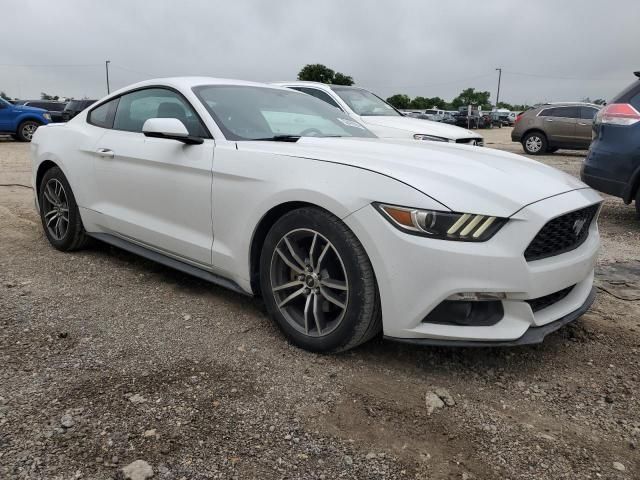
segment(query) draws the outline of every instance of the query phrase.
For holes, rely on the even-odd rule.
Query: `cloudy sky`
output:
[[[395,93],[452,98],[467,86],[490,91],[495,101],[498,66],[503,68],[500,99],[511,103],[609,98],[633,80],[632,72],[639,69],[640,1],[542,0],[433,0],[152,0],[13,0],[10,8],[3,8],[0,34],[0,88],[12,97],[37,98],[41,92],[76,97],[101,97],[106,93],[104,61],[110,59],[112,90],[151,77],[198,74],[260,81],[291,80],[306,63],[321,63],[354,77],[357,83],[386,97]]]

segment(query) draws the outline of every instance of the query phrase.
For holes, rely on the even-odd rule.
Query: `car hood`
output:
[[[325,161],[356,167],[382,174],[409,185],[441,203],[452,211],[507,217],[511,216],[525,206],[546,198],[574,190],[588,187],[574,177],[536,161],[518,155],[487,148],[436,142],[418,142],[413,140],[349,138],[323,138],[303,137],[295,143],[242,141],[237,143],[239,149]],[[379,197],[371,200],[384,202],[393,200],[384,198],[384,192],[380,192]]]
[[[46,112],[47,112],[47,110],[40,108],[22,105],[14,105],[13,107],[14,111],[24,112],[28,112],[36,114],[42,114]]]
[[[414,134],[426,134],[433,135],[455,140],[470,138],[483,138],[480,134],[466,129],[455,126],[433,121],[408,117],[392,116],[361,116],[360,119],[364,124],[372,129],[376,134],[375,127],[383,127],[386,129],[392,129],[389,133],[385,132],[378,136],[387,137],[391,137],[412,138]],[[393,129],[399,134],[394,135]],[[402,135],[400,132],[406,132]]]

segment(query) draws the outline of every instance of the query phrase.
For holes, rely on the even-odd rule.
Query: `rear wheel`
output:
[[[39,122],[32,120],[26,120],[19,125],[17,132],[17,137],[19,141],[28,142],[32,140],[33,135],[37,129],[41,125]]]
[[[260,267],[260,281],[263,298],[268,312],[291,342],[299,347],[316,352],[336,352],[350,349],[368,340],[381,330],[381,320],[377,287],[371,264],[361,244],[352,232],[337,218],[325,211],[314,208],[303,208],[288,213],[276,222],[267,235],[261,254]]]
[[[84,229],[74,195],[68,182],[60,168],[54,167],[46,172],[40,184],[39,197],[40,215],[45,234],[51,245],[55,248],[62,251],[72,251],[84,247],[88,242],[88,238]]]
[[[522,143],[523,148],[526,153],[533,155],[539,155],[547,152],[548,145],[547,140],[544,134],[537,132],[530,132],[523,138]]]

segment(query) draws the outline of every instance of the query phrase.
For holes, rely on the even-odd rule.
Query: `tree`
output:
[[[490,92],[486,91],[477,91],[473,88],[468,88],[464,90],[451,102],[451,106],[456,109],[462,106],[472,105],[485,106],[491,105],[489,101],[490,96]]]
[[[58,100],[59,98],[59,96],[53,96],[48,94],[44,92],[41,92],[41,99],[44,100]]]
[[[340,85],[345,85],[350,86],[354,84],[354,81],[352,77],[341,73],[340,72],[336,72],[333,79],[331,83],[333,84]]]
[[[311,81],[329,84],[344,85],[353,85],[354,81],[352,77],[341,72],[337,72],[321,64],[308,64],[301,69],[298,75],[298,80],[305,81]]]
[[[411,100],[409,96],[404,94],[396,94],[386,99],[386,101],[390,104],[396,108],[401,109],[405,109],[409,108]]]
[[[5,100],[9,101],[13,100],[3,91],[0,91],[0,98],[4,99]]]
[[[504,109],[512,111],[514,110],[514,106],[508,103],[500,101],[496,106],[498,108]]]

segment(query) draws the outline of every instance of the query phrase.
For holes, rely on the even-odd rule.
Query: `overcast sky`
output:
[[[144,0],[16,0],[3,9],[0,31],[0,88],[12,97],[37,98],[41,92],[76,97],[100,97],[106,94],[104,60],[111,60],[111,90],[148,78],[196,74],[261,81],[292,80],[306,63],[321,63],[354,77],[357,83],[385,97],[395,93],[441,97],[450,100],[467,86],[490,91],[494,102],[497,83],[496,67],[503,67],[500,99],[512,103],[609,98],[633,80],[632,72],[640,69],[640,1],[544,0],[435,0],[315,0]]]

